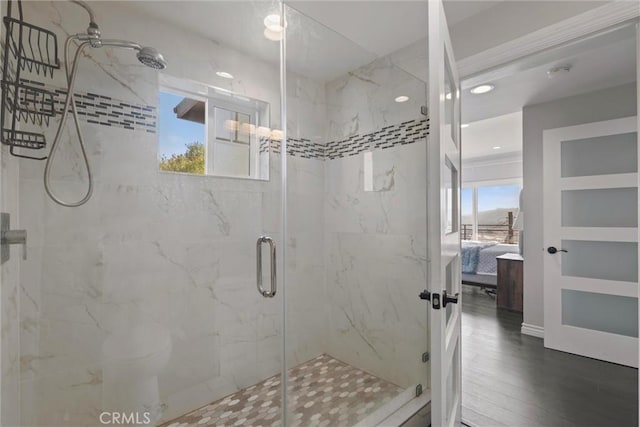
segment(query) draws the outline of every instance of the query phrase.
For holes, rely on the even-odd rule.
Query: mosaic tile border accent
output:
[[[156,134],[157,118],[156,106],[121,101],[108,96],[89,92],[75,92],[76,106],[79,117],[89,123],[105,126],[115,127],[135,131],[141,131]],[[54,93],[53,106],[58,117],[62,112],[67,93],[66,89],[48,86],[40,82],[27,80],[23,82],[44,88]]]
[[[317,143],[307,139],[289,138],[287,148],[288,155],[310,159],[329,160],[357,155],[362,152],[377,149],[385,149],[425,141],[429,131],[429,118],[406,121],[396,125],[390,125],[376,131],[362,135],[357,134],[341,140],[331,141],[326,144]],[[261,152],[267,151],[267,146],[271,147],[272,152],[281,153],[281,141],[264,138],[260,142]]]
[[[317,143],[313,143],[311,140],[302,138],[303,139],[288,138],[287,143],[287,154],[292,156],[305,158],[310,159],[324,159],[324,145]]]
[[[291,156],[309,159],[330,160],[356,155],[367,150],[382,149],[424,141],[429,133],[429,118],[409,120],[399,124],[386,126],[376,131],[365,134],[356,134],[344,139],[332,141],[323,144],[304,138],[288,138],[287,154]],[[155,135],[157,123],[157,107],[150,105],[139,104],[118,100],[108,96],[89,92],[75,92],[78,115],[88,123],[150,133]],[[28,84],[45,88],[54,94],[53,107],[58,115],[62,113],[67,92],[64,88],[50,87],[38,81],[23,80]],[[281,141],[262,137],[259,144],[261,153],[266,151],[270,148],[275,153],[281,153]]]
[[[356,155],[364,151],[375,149],[382,149],[391,148],[395,146],[411,144],[425,140],[428,134],[429,126],[428,119],[420,119],[403,122],[397,125],[390,125],[373,132],[362,135],[354,135],[342,140],[328,142],[324,147],[324,155],[325,159],[333,160],[333,159]]]
[[[290,369],[288,373],[288,424],[292,426],[320,426],[324,427],[341,426],[350,426],[355,424],[402,392],[401,388],[388,382],[340,361],[326,354],[321,355]],[[223,426],[265,426],[277,427],[281,426],[280,412],[281,408],[281,396],[280,375],[276,375],[257,384],[239,391],[165,424],[164,427]]]
[[[324,160],[324,145],[319,143],[312,142],[311,140],[303,138],[288,138],[287,151],[288,155],[303,158]],[[262,138],[260,141],[260,152],[265,152],[270,146],[272,152],[279,154],[281,153],[281,142],[282,141],[268,138]]]

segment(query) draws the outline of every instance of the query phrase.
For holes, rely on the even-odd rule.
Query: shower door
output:
[[[285,284],[287,395],[286,425],[399,425],[429,400],[427,308],[417,297],[426,284],[426,143],[428,123],[422,107],[426,105],[426,41],[422,39],[382,56],[368,51],[344,35],[347,28],[333,29],[309,17],[362,16],[372,12],[378,19],[391,13],[418,17],[421,32],[426,26],[426,2],[298,2],[286,8],[287,138],[287,202]],[[384,22],[365,20],[372,29],[385,27]],[[397,412],[404,407],[404,418]]]
[[[265,297],[257,290],[256,243],[261,235],[272,238],[276,246],[276,279],[283,278],[281,218],[281,137],[280,43],[264,37],[265,17],[281,13],[278,1],[203,2],[199,1],[90,1],[104,38],[133,40],[160,50],[169,65],[160,73],[139,63],[130,51],[109,48],[87,49],[79,64],[75,92],[82,131],[93,173],[94,194],[87,204],[76,208],[60,207],[47,197],[42,184],[43,162],[11,156],[3,145],[1,156],[2,211],[11,214],[10,228],[27,230],[26,260],[19,245],[9,247],[10,259],[2,264],[2,425],[91,426],[110,425],[157,425],[177,419],[191,424],[245,424],[254,419],[277,423],[281,414],[282,318],[282,283],[278,283],[276,296]],[[23,2],[25,20],[57,33],[60,61],[65,35],[84,32],[90,17],[73,2]],[[72,200],[84,194],[88,181],[71,119],[53,164],[52,185],[61,197]],[[63,69],[54,69],[52,76],[24,72],[22,78],[53,93],[57,114],[41,126],[21,124],[44,134],[49,145],[41,152],[46,155],[59,120],[66,87]],[[267,241],[262,245],[263,287],[269,290],[272,265]],[[229,156],[227,162],[206,161],[203,152]]]

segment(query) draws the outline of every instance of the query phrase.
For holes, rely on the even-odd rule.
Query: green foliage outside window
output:
[[[205,153],[204,144],[197,141],[190,144],[186,144],[187,152],[180,154],[173,154],[170,158],[163,155],[160,161],[160,170],[166,171],[179,172],[198,174],[205,174]]]

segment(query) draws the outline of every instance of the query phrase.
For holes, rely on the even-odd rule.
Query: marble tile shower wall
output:
[[[326,84],[330,141],[342,141],[334,147],[329,143],[325,154],[334,160],[325,162],[325,190],[324,195],[326,280],[329,303],[330,334],[329,341],[330,354],[402,387],[415,387],[425,369],[419,356],[427,350],[427,328],[424,307],[416,296],[426,283],[426,136],[428,125],[420,111],[425,99],[425,84],[398,67],[391,56],[386,56]],[[346,141],[355,146],[355,150],[347,150],[350,155],[340,155]],[[407,95],[411,99],[404,103],[389,102],[399,95]],[[371,162],[366,165],[363,151],[371,152]],[[362,135],[370,135],[370,141],[363,140]]]
[[[325,185],[324,161],[317,157],[295,155],[292,150],[310,147],[320,148],[324,138],[326,122],[326,98],[324,84],[316,85],[310,84],[312,80],[289,72],[287,78],[287,136],[291,143],[288,147],[287,166],[287,204],[288,214],[287,231],[288,235],[286,260],[287,276],[287,333],[286,338],[287,360],[292,366],[309,360],[308,354],[316,349],[318,345],[326,349],[328,345],[329,330],[326,326],[328,321],[327,312],[328,299],[325,282],[323,190]],[[295,114],[305,110],[314,120],[296,120]],[[309,329],[310,324],[316,325]]]
[[[19,161],[19,178],[12,178],[20,194],[18,227],[29,230],[28,260],[21,263],[21,280],[3,280],[3,305],[15,308],[2,311],[14,320],[3,324],[3,354],[8,354],[6,369],[21,368],[20,403],[12,407],[20,409],[21,425],[96,425],[100,409],[110,404],[122,410],[129,396],[118,392],[117,381],[142,381],[143,370],[128,372],[123,363],[146,354],[142,364],[162,366],[161,360],[166,354],[166,336],[170,337],[171,354],[159,374],[159,403],[152,409],[168,420],[277,373],[280,366],[280,296],[266,300],[255,291],[255,239],[265,233],[280,241],[280,155],[272,156],[270,182],[157,173],[156,135],[134,120],[133,126],[107,126],[86,121],[82,124],[95,179],[94,197],[86,206],[70,209],[57,206],[44,195],[41,162]],[[279,128],[279,73],[276,65],[255,60],[229,48],[143,16],[128,2],[93,2],[104,36],[130,39],[161,49],[170,64],[167,74],[212,84],[271,103],[273,128]],[[314,304],[324,297],[324,264],[304,235],[319,225],[305,213],[315,209],[322,213],[323,162],[317,159],[292,158],[288,171],[292,183],[289,209],[301,220],[290,227],[288,271],[297,283],[289,298],[305,298],[314,295]],[[140,65],[129,51],[97,49],[84,58],[77,77],[77,91],[86,95],[85,102],[95,95],[111,97],[110,108],[140,106],[143,114],[153,115],[157,103],[158,73]],[[75,5],[62,2],[24,2],[25,14],[32,22],[56,30],[61,39],[86,27],[85,18]],[[77,199],[87,184],[75,137],[63,139],[53,172],[55,190],[64,198]],[[299,107],[289,115],[289,127],[320,130],[327,119],[317,113],[324,110],[324,85],[302,78],[305,90],[292,99]],[[292,356],[303,361],[324,352],[324,313],[303,317],[290,337]],[[220,69],[232,72],[236,78],[232,81],[210,76]],[[63,88],[62,71],[50,85]],[[45,131],[50,142],[55,130],[53,125]],[[5,326],[16,334],[5,340]],[[21,293],[15,297],[4,292],[12,289]],[[16,158],[2,159],[16,165]]]
[[[2,399],[0,410],[0,425],[7,426],[16,426],[20,424],[20,368],[21,364],[20,355],[20,331],[22,326],[19,319],[20,296],[21,292],[20,281],[20,262],[14,251],[15,257],[3,264],[0,270],[0,284],[1,288],[0,297],[1,322],[0,337],[2,341],[0,348],[0,360],[1,386],[0,395]],[[7,147],[2,147],[0,154],[1,169],[0,178],[0,185],[2,185],[1,200],[3,211],[11,214],[12,225],[18,216],[18,175],[19,171],[16,163],[8,160],[9,154]]]
[[[20,424],[20,334],[21,326],[19,317],[20,297],[21,292],[20,281],[20,259],[16,257],[2,264],[0,268],[0,364],[1,385],[0,392],[1,401],[0,408],[0,426],[16,426]],[[2,207],[2,211],[11,214],[11,225],[15,224],[19,211],[18,203],[19,199],[18,185],[19,173],[18,164],[9,157],[9,148],[3,145],[0,149],[0,201]],[[0,10],[4,17],[6,10],[7,2],[1,2]]]

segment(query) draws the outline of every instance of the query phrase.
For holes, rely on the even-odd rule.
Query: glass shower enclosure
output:
[[[408,402],[426,403],[429,382],[427,306],[417,298],[427,281],[426,142],[429,126],[421,108],[426,104],[426,3],[387,3],[410,14],[424,13],[424,35],[406,46],[372,52],[321,20],[322,14],[302,4],[273,1],[93,1],[88,4],[103,39],[125,39],[157,49],[168,65],[159,71],[124,50],[107,44],[90,46],[79,56],[72,102],[65,108],[68,89],[63,41],[70,35],[92,33],[88,11],[71,1],[13,2],[13,15],[21,5],[23,24],[2,31],[11,48],[2,52],[15,61],[29,37],[28,23],[55,33],[59,65],[46,74],[25,66],[16,77],[25,88],[16,105],[27,110],[35,105],[30,93],[43,93],[51,112],[47,121],[30,120],[37,111],[18,117],[18,129],[40,135],[46,145],[35,149],[3,137],[0,180],[3,230],[26,230],[25,258],[19,247],[4,240],[1,273],[1,424],[6,426],[171,425],[377,425]],[[92,197],[79,207],[63,207],[48,197],[43,184],[44,161],[19,156],[47,157],[64,109],[75,107],[91,172],[89,176],[73,120],[67,119],[51,168],[50,186],[61,199],[78,200],[93,185]],[[383,28],[383,22],[370,22],[371,28]],[[8,112],[3,130],[17,109]]]

